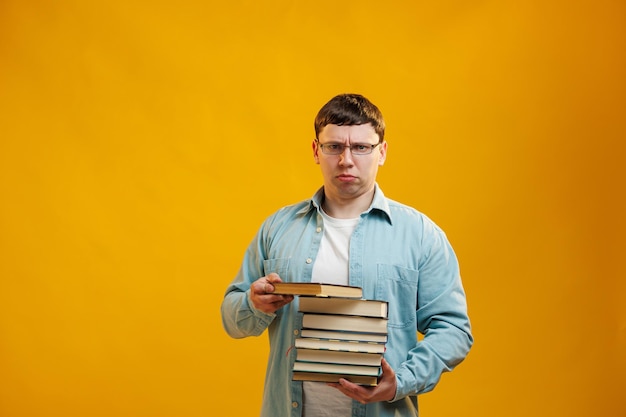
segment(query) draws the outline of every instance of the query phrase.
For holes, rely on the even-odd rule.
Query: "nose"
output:
[[[352,165],[353,163],[353,159],[352,161],[353,156],[352,154],[349,146],[346,146],[343,151],[340,155],[340,159],[339,163],[343,165]]]

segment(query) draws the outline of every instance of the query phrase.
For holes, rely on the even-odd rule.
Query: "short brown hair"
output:
[[[360,94],[341,94],[334,97],[321,108],[316,117],[314,123],[316,138],[319,138],[319,134],[324,127],[329,124],[340,125],[358,125],[370,123],[379,137],[379,143],[383,143],[385,130],[385,123],[381,112],[376,105]]]

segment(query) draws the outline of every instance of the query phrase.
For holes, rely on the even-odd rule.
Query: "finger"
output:
[[[279,308],[284,306],[292,302],[293,301],[293,297],[291,296],[277,296],[280,297],[279,299],[273,302]]]
[[[278,274],[272,272],[266,276],[267,282],[271,283],[278,282],[282,282],[282,280]]]
[[[340,390],[351,397],[360,401],[362,396],[365,390],[362,386],[353,383],[343,378],[342,377],[339,381]]]

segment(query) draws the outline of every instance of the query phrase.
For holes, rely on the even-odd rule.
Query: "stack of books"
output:
[[[342,378],[361,385],[376,386],[381,372],[381,362],[387,340],[388,303],[385,301],[362,299],[362,288],[356,287],[309,283],[285,283],[285,286],[274,284],[276,293],[299,295],[299,310],[303,315],[300,337],[295,340],[296,358],[293,369],[293,380],[305,381],[337,382]]]

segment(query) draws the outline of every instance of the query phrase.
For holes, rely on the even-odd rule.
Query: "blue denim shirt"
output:
[[[428,218],[415,209],[386,198],[376,184],[374,199],[369,209],[363,213],[350,241],[349,285],[362,287],[364,298],[389,301],[388,339],[385,357],[396,373],[397,391],[393,401],[364,405],[354,401],[352,417],[418,416],[417,394],[432,390],[444,372],[451,370],[464,359],[473,343],[464,290],[462,286],[457,259],[443,231]],[[292,381],[291,371],[295,356],[294,341],[299,335],[302,317],[298,310],[298,298],[273,314],[267,314],[255,309],[250,299],[250,284],[273,271],[284,281],[309,282],[322,237],[324,225],[320,212],[324,194],[322,187],[312,199],[282,208],[265,221],[245,253],[241,269],[227,289],[221,308],[224,328],[234,338],[261,335],[267,328],[270,344],[261,417],[300,417],[302,413],[302,382]],[[425,336],[418,342],[417,332]]]

